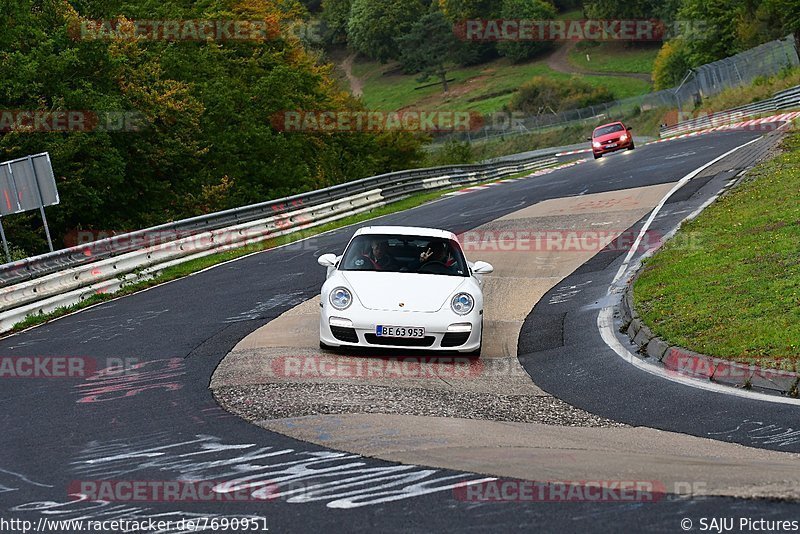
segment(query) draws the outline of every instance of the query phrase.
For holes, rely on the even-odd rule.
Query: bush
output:
[[[521,86],[519,90],[512,98],[508,106],[509,110],[536,114],[551,110],[555,112],[586,107],[607,102],[614,100],[614,95],[604,86],[594,87],[576,78],[565,81],[560,81],[538,76]]]
[[[432,167],[450,165],[460,165],[472,163],[474,159],[473,151],[469,142],[465,141],[459,141],[456,139],[449,139],[437,149],[431,152],[425,160],[425,167]]]

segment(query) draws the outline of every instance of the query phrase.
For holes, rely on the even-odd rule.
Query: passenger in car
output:
[[[409,270],[418,270],[424,267],[438,266],[450,269],[456,261],[452,257],[449,245],[443,241],[432,241],[429,245],[426,250],[420,253],[419,260],[414,262],[409,266]]]

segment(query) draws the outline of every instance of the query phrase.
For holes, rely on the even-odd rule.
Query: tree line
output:
[[[326,39],[330,44],[345,43],[365,56],[380,61],[397,60],[408,73],[441,74],[445,64],[465,66],[503,57],[516,61],[527,60],[548,49],[549,42],[464,43],[453,38],[453,24],[469,19],[551,19],[568,10],[580,9],[584,18],[607,20],[656,19],[675,30],[664,43],[655,64],[653,79],[657,89],[676,86],[690,68],[724,58],[766,42],[800,31],[800,3],[796,0],[634,0],[623,2],[612,0],[478,0],[321,0],[319,7],[326,29]]]
[[[99,117],[107,115],[135,117],[136,128],[94,128],[75,131],[28,131],[24,128],[3,128],[0,132],[0,162],[45,151],[50,153],[62,202],[46,211],[57,245],[72,229],[125,231],[337,184],[380,173],[412,167],[421,159],[420,140],[405,133],[283,133],[271,127],[271,116],[286,110],[361,110],[363,105],[338,86],[320,53],[305,46],[297,36],[287,33],[260,40],[188,40],[133,39],[121,37],[82,38],[79,30],[87,21],[110,20],[233,20],[268,21],[278,29],[309,17],[308,9],[296,0],[203,0],[195,3],[178,0],[17,0],[0,6],[0,65],[0,110],[83,110]],[[18,257],[45,251],[40,218],[36,212],[4,217],[5,230]]]

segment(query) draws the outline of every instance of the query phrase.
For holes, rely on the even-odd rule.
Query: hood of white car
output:
[[[428,274],[406,273],[384,273],[372,271],[350,271],[340,273],[354,291],[358,299],[366,309],[388,311],[433,312],[438,311],[458,288],[470,279],[464,277]]]

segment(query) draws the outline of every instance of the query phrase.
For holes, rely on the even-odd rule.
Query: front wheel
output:
[[[594,154],[594,158],[595,160],[601,158],[602,156],[602,154]]]
[[[631,142],[631,143],[627,150],[633,150],[635,149],[635,145],[634,142]]]

